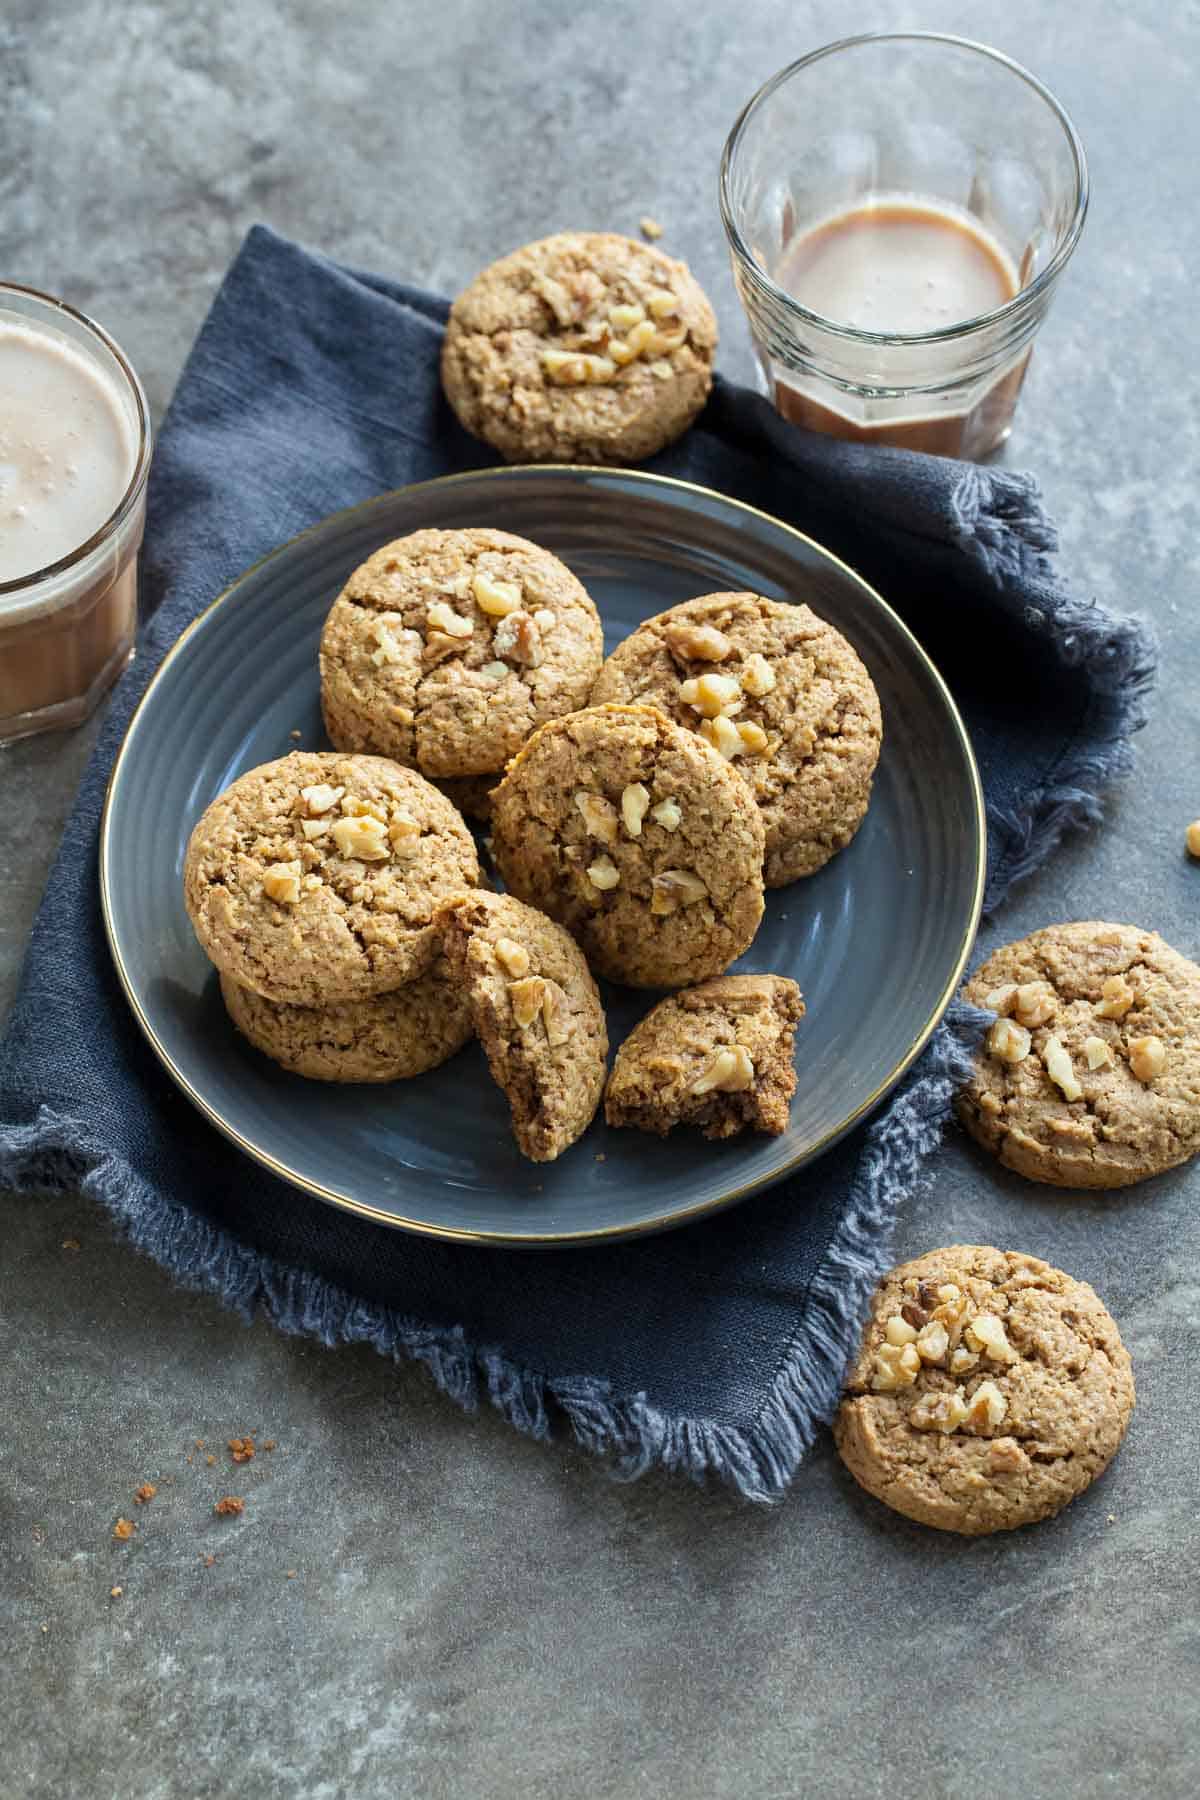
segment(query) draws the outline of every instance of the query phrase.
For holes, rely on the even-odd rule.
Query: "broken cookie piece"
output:
[[[693,1125],[710,1138],[726,1138],[751,1128],[777,1136],[785,1130],[796,1079],[793,1061],[794,1030],[805,1009],[797,984],[787,978],[768,974],[717,977],[668,998],[653,1008],[621,1046],[606,1090],[605,1111],[609,1125],[633,1127],[664,1136],[678,1125]]]
[[[605,1018],[597,989],[582,954],[567,932],[541,913],[511,896],[481,892],[467,894],[443,907],[435,920],[453,979],[463,992],[493,1077],[510,1104],[513,1134],[522,1153],[536,1162],[552,1161],[581,1135],[595,1115],[603,1087],[608,1044]]]

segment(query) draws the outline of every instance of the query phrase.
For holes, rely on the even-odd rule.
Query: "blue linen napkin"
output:
[[[334,265],[258,226],[244,242],[189,359],[162,431],[151,479],[144,570],[145,623],[137,660],[116,690],[40,912],[0,1061],[0,1182],[22,1193],[69,1183],[102,1201],[135,1244],[187,1286],[213,1292],[246,1316],[262,1306],[282,1329],[416,1359],[465,1407],[486,1395],[515,1427],[543,1438],[565,1428],[628,1476],[659,1464],[699,1477],[716,1472],[752,1500],[779,1497],[820,1422],[831,1415],[868,1293],[887,1260],[892,1218],[939,1139],[976,1015],[956,1006],[905,1084],[876,1117],[801,1175],[713,1220],[658,1238],[589,1250],[525,1253],[459,1247],[414,1238],[343,1214],[271,1178],[208,1126],[164,1074],[136,1027],[111,968],[97,903],[97,837],[106,779],[129,717],[166,649],[201,608],[247,564],[320,517],[385,489],[498,460],[460,429],[439,391],[438,356],[447,303],[429,294]],[[1029,476],[818,439],[783,423],[760,397],[719,380],[701,421],[648,467],[719,489],[799,526],[852,564],[897,607],[945,673],[973,734],[989,808],[989,908],[1052,851],[1063,831],[1097,819],[1102,787],[1127,771],[1155,656],[1146,627],[1069,594],[1053,568],[1054,534]]]

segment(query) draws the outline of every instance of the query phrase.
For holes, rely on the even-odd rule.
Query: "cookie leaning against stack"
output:
[[[633,240],[611,233],[566,232],[525,246],[486,268],[453,302],[440,363],[443,387],[464,428],[490,443],[510,462],[630,463],[650,456],[684,432],[701,409],[710,390],[718,327],[711,306],[685,264]]]
[[[432,917],[442,902],[475,886],[481,875],[471,834],[449,802],[417,774],[381,758],[298,752],[243,774],[205,810],[189,841],[184,870],[185,903],[201,945],[218,968],[233,1019],[253,1043],[289,1068],[328,1080],[380,1080],[432,1067],[465,1041],[461,1001],[435,973],[441,947]]]

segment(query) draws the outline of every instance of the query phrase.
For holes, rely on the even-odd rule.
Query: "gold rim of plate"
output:
[[[682,1225],[723,1210],[759,1190],[776,1186],[852,1130],[909,1068],[925,1046],[958,988],[974,941],[982,907],[986,872],[986,813],[982,786],[970,738],[957,705],[938,669],[904,621],[859,573],[815,540],[767,512],[698,484],[634,469],[607,470],[590,465],[540,464],[523,469],[504,467],[467,471],[389,490],[322,519],[249,565],[186,627],[167,652],[131,716],[109,778],[101,820],[99,870],[101,908],[108,943],[119,981],[139,1026],[167,1072],[204,1116],[251,1158],[287,1182],[340,1209],[387,1226],[446,1241],[511,1246],[578,1245],[631,1238]],[[768,522],[838,567],[869,595],[917,655],[944,702],[963,751],[971,783],[975,845],[975,878],[970,915],[950,976],[908,1050],[851,1116],[782,1168],[692,1206],[671,1211],[637,1223],[561,1233],[475,1231],[413,1219],[354,1199],[300,1173],[244,1136],[190,1082],[174,1062],[140,1004],[118,944],[112,916],[110,858],[112,813],[141,715],[168,668],[181,653],[192,633],[264,566],[333,523],[361,515],[397,499],[470,481],[494,480],[499,484],[524,476],[556,473],[615,479],[698,495]]]

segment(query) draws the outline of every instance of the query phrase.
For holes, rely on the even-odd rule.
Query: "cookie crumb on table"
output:
[[[649,215],[643,215],[639,222],[639,228],[645,238],[652,241],[656,241],[664,235],[664,227],[653,217]]]
[[[157,1492],[156,1484],[145,1482],[138,1487],[134,1494],[135,1504],[144,1505],[154,1498]]]
[[[116,1521],[113,1531],[113,1537],[119,1541],[127,1541],[134,1535],[136,1527],[132,1521],[121,1517]]]
[[[243,1498],[232,1496],[226,1496],[215,1502],[214,1511],[218,1516],[239,1516],[243,1514],[245,1509],[245,1502]]]
[[[80,1240],[74,1237],[70,1237],[62,1241],[61,1249],[74,1252],[78,1252],[81,1248]]]
[[[235,1463],[243,1463],[253,1459],[255,1455],[255,1444],[252,1436],[248,1435],[242,1437],[234,1437],[228,1440],[228,1447]]]
[[[123,1587],[116,1585],[110,1588],[110,1597],[115,1599],[120,1598],[123,1594]]]

